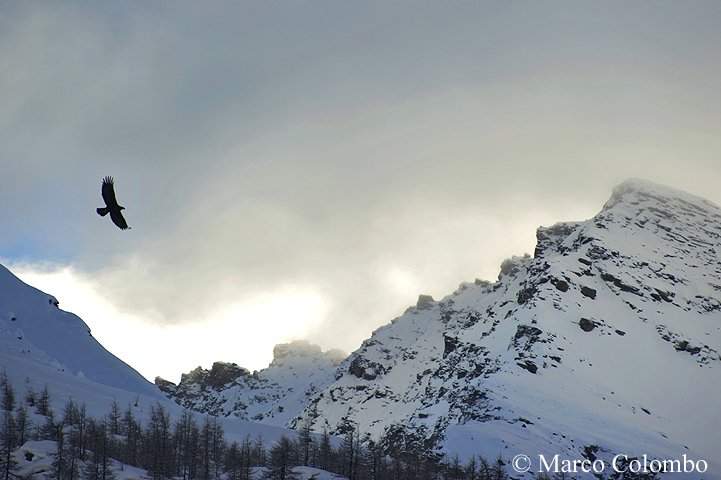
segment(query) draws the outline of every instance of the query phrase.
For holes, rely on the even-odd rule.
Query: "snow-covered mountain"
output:
[[[721,264],[721,209],[705,200],[667,187],[631,179],[618,186],[600,213],[588,221],[565,223],[538,229],[535,256],[515,257],[504,262],[497,282],[463,283],[457,291],[437,302],[421,296],[418,305],[378,330],[340,365],[336,381],[313,398],[296,422],[307,419],[338,434],[350,424],[376,435],[386,435],[395,448],[419,441],[444,447],[448,451],[502,452],[504,456],[554,454],[573,456],[587,448],[632,455],[671,458],[686,454],[710,461],[721,446],[721,434],[712,420],[721,412]]]
[[[52,396],[52,407],[60,413],[66,401],[71,398],[87,407],[87,414],[98,418],[108,413],[112,400],[117,401],[121,408],[131,405],[137,418],[144,420],[152,405],[162,404],[174,420],[180,417],[183,409],[164,395],[158,387],[149,382],[136,371],[104,348],[92,335],[84,321],[74,314],[61,310],[57,298],[22,282],[5,267],[0,264],[0,372],[5,372],[20,397],[29,389],[40,393],[46,385]],[[223,422],[229,440],[242,440],[247,434],[256,437],[260,435],[269,442],[294,433],[288,429],[231,419]]]
[[[384,439],[389,450],[414,449],[418,444],[467,457],[474,453],[493,458],[500,453],[507,460],[526,454],[531,459],[530,472],[537,471],[539,455],[573,460],[603,458],[609,463],[615,454],[661,459],[705,461],[709,468],[704,478],[721,477],[715,454],[721,449],[721,435],[715,421],[721,409],[721,264],[721,209],[704,199],[677,190],[641,180],[628,180],[616,188],[600,213],[588,221],[560,223],[538,230],[535,254],[504,260],[498,280],[463,283],[458,290],[438,301],[421,294],[417,305],[379,329],[339,365],[331,382],[302,392],[308,398],[302,411],[293,418],[275,416],[273,421],[288,419],[292,428],[310,420],[316,430],[342,434],[352,427]],[[237,396],[227,396],[225,386],[216,394],[206,388],[196,409],[229,408]],[[273,398],[272,407],[286,405],[277,395],[283,391],[282,382],[267,391],[257,382],[258,399]],[[260,408],[247,393],[237,405],[241,417]],[[298,410],[298,390],[287,413]]]
[[[0,264],[0,365],[22,363],[42,365],[70,377],[84,378],[92,382],[159,399],[163,397],[162,393],[136,371],[109,352],[95,339],[85,322],[74,314],[61,310],[56,298],[24,283],[16,277],[5,267]]]
[[[233,415],[238,418],[278,426],[287,426],[305,407],[309,399],[333,382],[335,371],[347,354],[336,348],[323,353],[320,347],[304,339],[287,344],[277,344],[273,350],[274,358],[269,367],[253,373],[233,363],[216,362],[209,371],[200,367],[182,376],[178,385],[158,377],[155,384],[181,406],[202,412],[220,416]]]

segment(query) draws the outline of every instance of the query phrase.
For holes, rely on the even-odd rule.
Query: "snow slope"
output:
[[[160,402],[170,414],[173,421],[179,418],[183,409],[169,399],[156,387],[129,366],[109,352],[93,338],[86,324],[74,314],[60,310],[56,298],[24,283],[0,264],[0,369],[4,369],[13,384],[17,397],[22,398],[29,387],[40,393],[46,385],[52,397],[52,407],[59,413],[69,398],[86,406],[89,415],[98,418],[109,412],[111,402],[115,399],[122,410],[131,404],[137,418],[143,420],[153,404]],[[256,439],[260,434],[269,445],[283,434],[291,436],[295,433],[288,429],[241,421],[232,417],[222,421],[228,439],[242,441],[247,434]]]
[[[48,366],[69,376],[83,377],[93,382],[157,398],[163,398],[162,393],[133,369],[109,352],[93,337],[87,325],[77,315],[61,310],[55,297],[27,285],[17,278],[6,268],[0,265],[0,363],[8,356]]]

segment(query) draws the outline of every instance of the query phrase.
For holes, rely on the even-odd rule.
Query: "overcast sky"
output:
[[[403,1],[59,1],[33,2],[6,0],[0,9],[0,261],[31,284],[57,297],[61,308],[80,314],[103,345],[152,380],[156,374],[177,382],[183,372],[221,360],[258,370],[269,364],[274,344],[300,339],[349,352],[426,293],[439,299],[476,277],[495,281],[503,258],[533,252],[537,226],[593,217],[623,179],[638,177],[679,188],[721,204],[721,8],[717,2],[593,2]],[[123,232],[97,213],[102,177],[114,176],[116,193],[131,229]]]

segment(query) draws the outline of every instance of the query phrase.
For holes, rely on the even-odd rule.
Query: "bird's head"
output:
[[[124,210],[125,208],[126,207],[120,206],[119,205],[119,210]]]

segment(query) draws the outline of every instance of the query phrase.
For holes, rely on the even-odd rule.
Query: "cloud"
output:
[[[322,293],[306,286],[296,287],[285,287],[269,293],[255,295],[248,299],[229,298],[215,306],[204,304],[207,309],[196,322],[181,326],[165,325],[148,321],[152,314],[135,315],[119,309],[104,289],[103,282],[96,281],[94,276],[81,272],[70,266],[45,262],[37,264],[4,262],[23,281],[44,291],[51,292],[60,302],[60,308],[77,314],[88,324],[94,337],[111,352],[131,365],[152,382],[157,375],[178,382],[180,372],[186,372],[200,365],[208,367],[215,361],[233,361],[249,368],[259,370],[268,366],[272,358],[273,345],[301,338],[324,316],[327,300]]]
[[[50,3],[10,2],[0,18],[0,203],[0,255],[13,261],[69,266],[73,285],[91,290],[108,311],[155,332],[136,335],[139,342],[163,334],[166,340],[185,345],[178,335],[226,329],[232,312],[258,312],[255,301],[295,322],[296,330],[283,323],[277,341],[301,334],[326,348],[354,349],[371,331],[399,314],[423,292],[439,298],[477,277],[493,280],[504,257],[533,251],[535,227],[592,217],[608,198],[614,185],[634,176],[681,188],[718,203],[721,89],[718,10],[659,2],[652,6],[625,3],[536,5],[474,3],[447,5],[435,2],[347,3],[296,2],[231,4],[212,2],[153,4],[141,2]],[[100,183],[105,174],[116,177],[116,193],[132,230],[123,233],[94,212],[101,205]],[[248,315],[232,314],[248,329],[256,323]],[[238,353],[255,340],[239,334]]]

